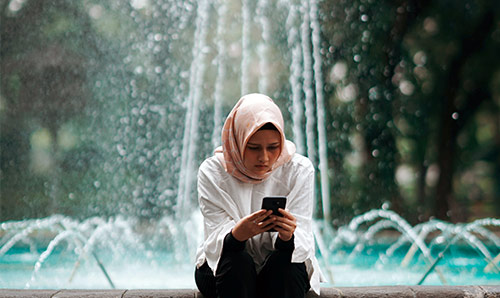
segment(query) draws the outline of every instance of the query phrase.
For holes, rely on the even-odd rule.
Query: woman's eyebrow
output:
[[[259,143],[254,143],[248,142],[247,145],[259,146],[263,145]],[[278,145],[282,142],[278,141],[276,142],[275,142],[267,144],[268,145]]]
[[[262,146],[262,144],[258,143],[254,143],[248,142],[247,145],[248,147],[248,145],[253,146]],[[272,143],[266,145],[268,146],[271,146],[280,145],[280,142],[276,142]]]

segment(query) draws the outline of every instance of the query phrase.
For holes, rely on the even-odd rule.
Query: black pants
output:
[[[310,287],[308,277],[304,263],[291,263],[291,256],[290,252],[275,250],[269,257],[265,265],[258,275],[252,258],[246,251],[230,252],[223,253],[217,269],[215,277],[210,267],[206,263],[195,271],[195,280],[199,290],[206,298],[262,298],[266,297],[273,298],[304,298],[306,293]]]

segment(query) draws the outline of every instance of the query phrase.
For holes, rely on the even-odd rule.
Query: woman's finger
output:
[[[253,220],[258,223],[263,221],[267,219],[272,213],[272,211],[270,210],[263,210],[265,209],[261,210],[261,211],[265,211],[264,212],[255,218]]]
[[[280,208],[277,210],[285,217],[291,220],[295,221],[295,217],[287,210]]]
[[[273,225],[274,227],[276,219],[273,217],[267,217],[267,220],[266,218],[262,219],[262,221],[258,224],[266,230],[268,230],[273,227],[267,228],[267,227],[271,225]]]
[[[260,210],[259,210],[253,213],[246,217],[251,221],[254,221],[255,220],[259,217],[266,213],[266,210],[262,209]]]
[[[250,223],[256,224],[257,223],[261,222],[266,216],[266,211],[264,210],[259,210],[249,215],[242,220],[244,220]]]
[[[287,212],[287,215],[285,212],[284,216],[280,217],[279,216],[275,216],[277,221],[287,223],[287,224],[292,226],[296,226],[296,220],[294,216]]]
[[[284,240],[287,241],[291,239],[293,235],[296,228],[296,221],[294,217],[288,212],[283,212],[281,213],[285,215],[282,217],[276,217],[275,228],[279,233],[279,237]]]
[[[262,221],[262,219],[266,218],[266,216],[267,210],[262,209],[258,211],[256,211],[248,216],[247,215],[248,220],[253,221],[258,221],[256,222]],[[260,220],[258,219],[263,218]]]
[[[278,235],[280,239],[285,240],[283,241],[288,241],[293,237],[294,231],[287,230],[277,225],[276,224],[275,229],[278,231],[279,235]]]
[[[276,228],[276,225],[274,223],[270,223],[270,224],[264,226],[262,231],[265,232],[266,232],[272,229],[272,228]]]
[[[283,221],[278,219],[275,221],[275,225],[286,231],[289,231],[293,233],[296,227],[295,223],[286,221]]]

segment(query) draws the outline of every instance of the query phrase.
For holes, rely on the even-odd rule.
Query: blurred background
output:
[[[211,155],[219,140],[220,127],[229,111],[243,93],[260,92],[270,95],[282,109],[287,127],[287,137],[297,143],[299,151],[308,156],[318,168],[317,217],[327,216],[334,226],[344,224],[352,217],[374,208],[392,209],[413,224],[435,218],[453,222],[467,222],[477,218],[500,216],[500,2],[495,0],[385,1],[363,0],[314,0],[315,15],[301,1],[165,0],[97,1],[41,0],[0,0],[0,221],[45,217],[54,213],[81,219],[96,215],[106,217],[122,214],[152,220],[196,205],[196,169],[203,159]]]

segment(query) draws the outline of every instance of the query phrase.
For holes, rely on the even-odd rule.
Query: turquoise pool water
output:
[[[28,245],[13,248],[0,258],[0,288],[35,289],[71,288],[80,289],[110,289],[111,285],[102,268],[104,268],[115,288],[156,288],[160,289],[195,288],[192,260],[178,260],[171,254],[160,251],[146,251],[143,255],[136,252],[126,252],[118,256],[104,250],[96,253],[97,259],[92,255],[81,258],[77,266],[78,252],[64,247],[57,248],[34,273],[38,261],[45,250],[31,251]],[[400,265],[410,245],[402,246],[388,259],[381,258],[390,246],[381,243],[367,246],[354,257],[350,256],[355,246],[344,246],[339,248],[328,257],[329,271],[318,250],[318,256],[325,274],[331,281],[324,286],[416,285],[430,266],[418,252],[407,266]],[[443,279],[447,285],[500,285],[500,273],[493,271],[488,272],[484,270],[488,263],[478,252],[466,245],[457,244],[449,249],[433,271],[428,276],[423,284],[428,285],[443,285]],[[432,255],[437,256],[445,247],[441,245],[432,247]],[[492,253],[499,254],[499,247],[487,246]]]
[[[333,285],[342,286],[367,286],[390,285],[417,285],[422,279],[425,273],[430,269],[432,264],[425,260],[422,254],[417,253],[407,265],[401,265],[410,246],[403,246],[388,259],[383,257],[390,245],[378,244],[364,248],[362,253],[357,254],[353,259],[350,255],[354,247],[344,247],[330,256],[330,266],[334,280]],[[500,285],[500,273],[495,270],[484,270],[489,263],[479,253],[467,245],[457,244],[446,251],[443,257],[425,279],[422,284],[427,285]],[[445,249],[444,244],[432,248],[433,261],[439,253]],[[488,250],[498,253],[500,248],[494,246],[488,246]]]
[[[197,247],[202,238],[201,215],[198,211],[180,223],[168,217],[155,221],[142,221],[135,218],[91,218],[81,221],[59,215],[54,215],[46,218],[0,223],[0,288],[29,289],[108,289],[112,288],[131,289],[167,289],[194,288],[194,261]],[[314,229],[318,259],[324,275],[329,280],[324,286],[369,286],[392,285],[500,285],[500,238],[498,234],[500,219],[483,219],[465,224],[452,224],[444,222],[432,221],[412,226],[392,211],[382,210],[372,210],[351,220],[349,224],[334,230],[321,222],[314,222]]]

